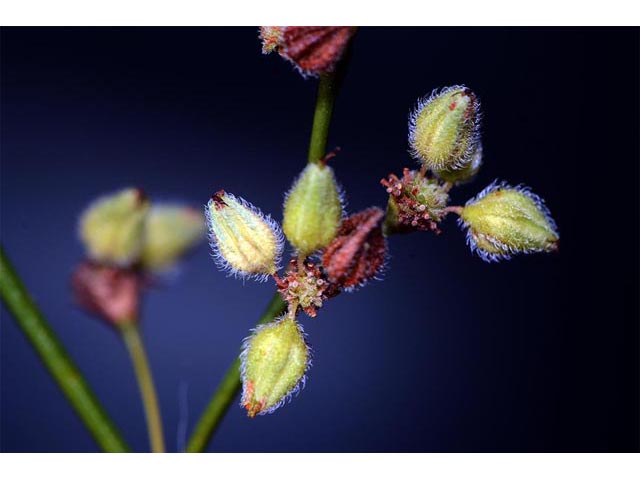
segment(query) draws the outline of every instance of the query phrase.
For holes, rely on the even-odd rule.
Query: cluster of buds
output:
[[[542,200],[524,187],[512,188],[505,184],[490,186],[464,206],[449,206],[450,189],[475,178],[482,163],[479,100],[467,86],[453,86],[434,93],[420,102],[410,116],[409,139],[412,155],[422,163],[419,170],[404,169],[402,177],[391,174],[381,181],[389,196],[386,212],[378,208],[370,208],[349,216],[345,215],[341,192],[327,158],[308,163],[285,197],[282,227],[247,201],[221,190],[213,195],[205,209],[213,251],[219,267],[236,276],[263,279],[273,277],[278,291],[288,306],[285,316],[254,330],[244,343],[241,356],[242,396],[241,405],[251,417],[273,412],[304,386],[310,364],[311,352],[298,318],[299,310],[314,318],[325,301],[344,291],[350,291],[379,276],[384,268],[387,252],[387,234],[422,230],[440,233],[439,225],[449,212],[458,213],[472,250],[488,261],[507,259],[513,254],[556,250],[558,243],[557,229]],[[350,27],[262,27],[260,33],[264,53],[275,51],[291,62],[305,75],[325,75],[334,70],[355,30]],[[284,273],[278,274],[285,236],[295,251]]]
[[[283,220],[284,235],[296,252],[282,276],[277,272],[283,247],[283,235],[278,224],[247,201],[220,190],[213,195],[206,207],[206,214],[213,251],[219,268],[235,276],[263,279],[273,276],[277,289],[288,306],[286,316],[258,329],[245,341],[242,356],[243,406],[251,417],[272,412],[303,385],[309,364],[310,353],[297,318],[298,311],[304,311],[309,317],[315,317],[325,301],[344,291],[350,291],[380,274],[384,266],[387,244],[382,232],[383,211],[374,207],[345,218],[341,192],[332,169],[324,159],[304,168],[285,197]],[[309,260],[312,256],[320,261]]]
[[[449,192],[453,187],[474,180],[482,164],[483,154],[479,131],[480,110],[477,96],[466,86],[453,86],[434,92],[427,98],[418,102],[418,107],[410,114],[409,129],[409,141],[412,155],[422,164],[419,170],[404,169],[402,179],[393,174],[380,181],[389,195],[384,231],[391,233],[424,230],[440,233],[439,224],[449,212],[460,214],[459,224],[467,230],[467,243],[480,258],[488,262],[508,259],[519,253],[548,252],[557,250],[559,237],[556,226],[542,200],[525,187],[510,187],[506,184],[492,184],[464,206],[449,206]]]
[[[332,72],[343,55],[349,42],[355,33],[355,27],[333,26],[264,26],[259,29],[262,42],[262,52],[266,54],[276,51],[281,56],[292,63],[304,76],[316,76]]]
[[[147,279],[151,276],[171,270],[183,255],[204,238],[205,224],[202,214],[196,209],[182,205],[166,204],[152,205],[146,195],[138,188],[129,188],[100,198],[93,202],[80,217],[79,232],[88,259],[80,263],[73,274],[72,285],[78,303],[92,313],[114,325],[137,321],[142,288],[150,283]]]

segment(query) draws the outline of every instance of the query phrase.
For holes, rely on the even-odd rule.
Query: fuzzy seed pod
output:
[[[455,185],[459,185],[467,183],[473,180],[476,176],[482,164],[483,155],[482,150],[482,145],[479,143],[471,156],[470,161],[460,169],[456,170],[434,170],[434,173],[440,178],[445,181]]]
[[[342,224],[337,236],[329,245],[323,254],[322,261],[325,272],[331,283],[342,289],[350,290],[363,285],[369,280],[375,278],[382,270],[385,262],[387,247],[382,231],[381,223],[384,213],[381,209],[374,207],[355,214],[343,220]]]
[[[337,233],[342,215],[342,207],[341,196],[331,167],[322,163],[310,163],[305,168],[287,195],[284,207],[283,230],[290,243],[297,249],[298,253],[306,257],[316,251],[323,248],[331,242]]]
[[[146,224],[144,245],[142,250],[141,261],[144,268],[153,271],[162,271],[171,268],[183,254],[202,240],[206,231],[205,220],[201,212],[189,207],[174,205],[161,205],[151,207]]]
[[[283,247],[282,234],[277,223],[258,209],[243,199],[232,195],[222,190],[212,196],[206,207],[205,212],[214,256],[220,268],[242,277],[252,276],[263,279],[277,271]]]
[[[453,86],[434,93],[426,100],[421,100],[411,115],[409,126],[410,130],[409,139],[412,155],[419,160],[428,168],[434,170],[456,170],[462,168],[470,161],[479,139],[479,103],[472,91],[463,86]]]
[[[136,188],[130,188],[107,196],[100,198],[90,205],[86,211],[82,214],[79,225],[80,235],[89,256],[92,260],[107,264],[114,264],[120,266],[128,266],[137,261],[143,245],[145,224],[150,204],[143,192]]]
[[[326,27],[310,26],[287,26],[283,27],[260,27],[260,37],[263,43],[262,52],[266,54],[276,50],[283,57],[295,65],[303,75],[315,76],[333,71],[344,52],[349,41],[355,33],[355,27],[333,26]]]
[[[243,388],[241,406],[246,409],[249,417],[271,413],[281,406],[303,387],[306,380],[305,375],[311,364],[310,349],[305,340],[305,336],[301,326],[289,315],[272,323],[256,328],[253,333],[244,343],[241,358],[241,372]]]
[[[504,183],[498,184],[494,182],[477,196],[468,201],[462,211],[459,222],[462,226],[467,228],[467,244],[484,260],[490,262],[510,258],[513,253],[549,252],[558,250],[559,236],[556,225],[542,199],[522,186],[512,187]]]

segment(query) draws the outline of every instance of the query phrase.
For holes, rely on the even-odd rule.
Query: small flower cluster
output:
[[[137,320],[141,291],[148,282],[145,278],[170,270],[188,250],[200,242],[204,236],[205,226],[204,218],[198,210],[181,205],[167,204],[152,205],[146,195],[139,188],[129,188],[100,198],[93,202],[82,215],[79,224],[79,234],[86,251],[87,259],[79,264],[73,275],[72,284],[78,303],[91,312],[115,325]]]
[[[410,114],[409,129],[409,142],[412,155],[420,161],[422,167],[416,171],[405,168],[402,179],[393,174],[380,181],[389,195],[385,228],[388,233],[424,230],[440,233],[439,224],[449,212],[460,214],[459,224],[467,230],[467,241],[472,251],[488,262],[510,259],[513,254],[557,251],[559,238],[557,228],[542,199],[524,187],[512,187],[505,183],[493,183],[464,206],[448,206],[450,189],[455,186],[471,181],[476,175],[482,163],[482,148],[479,131],[480,110],[477,96],[466,86],[453,86],[432,93],[427,99],[419,101],[417,108]]]

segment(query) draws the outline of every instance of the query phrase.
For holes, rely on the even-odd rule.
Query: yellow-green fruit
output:
[[[473,180],[477,174],[482,164],[482,160],[483,156],[482,151],[482,147],[479,143],[475,150],[471,156],[469,162],[461,168],[456,170],[434,170],[434,173],[443,180],[450,183],[459,185],[462,184],[467,183]]]
[[[297,249],[299,254],[307,256],[329,244],[336,235],[342,218],[342,207],[340,195],[333,171],[328,165],[311,163],[303,170],[285,199],[283,226],[284,233],[291,244]]]
[[[206,208],[206,214],[211,242],[215,257],[220,268],[240,276],[250,276],[265,277],[276,272],[282,251],[282,235],[277,224],[268,216],[243,199],[222,191],[218,191],[209,201]]]
[[[472,91],[463,86],[454,86],[444,89],[438,93],[434,92],[426,101],[421,101],[410,117],[410,129],[409,140],[413,156],[421,161],[425,167],[434,170],[455,170],[463,167],[469,162],[479,140],[479,103]]]
[[[190,249],[203,239],[206,229],[204,217],[201,212],[193,208],[177,205],[160,205],[151,208],[146,224],[144,243],[141,256],[141,261],[144,268],[153,271],[160,271],[168,269],[174,265],[184,253]]]
[[[310,351],[305,341],[304,334],[302,328],[292,317],[287,316],[268,325],[258,327],[252,335],[245,342],[241,356],[241,366],[243,389],[241,404],[247,411],[250,417],[270,413],[282,405],[304,385],[306,372],[310,364]]]
[[[506,184],[492,184],[467,203],[461,212],[460,223],[467,228],[467,242],[471,247],[484,261],[496,261],[510,258],[511,254],[554,251],[558,249],[559,236],[556,225],[542,199],[524,187],[511,187]]]
[[[80,236],[90,258],[101,263],[114,264],[120,266],[127,266],[136,262],[139,258],[143,244],[145,224],[150,204],[141,190],[134,188],[130,188],[114,194],[100,198],[90,205],[80,218]]]

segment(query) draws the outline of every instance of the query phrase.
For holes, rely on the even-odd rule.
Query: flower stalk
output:
[[[119,328],[128,351],[133,365],[136,378],[140,391],[146,418],[147,426],[152,453],[164,453],[165,449],[161,416],[157,397],[153,380],[146,353],[137,322],[135,321],[128,321],[120,324]]]
[[[0,247],[0,294],[7,308],[13,315],[17,323],[64,394],[71,405],[102,450],[106,452],[126,452],[131,451],[128,446],[76,366],[44,318],[11,264],[2,247]]]

